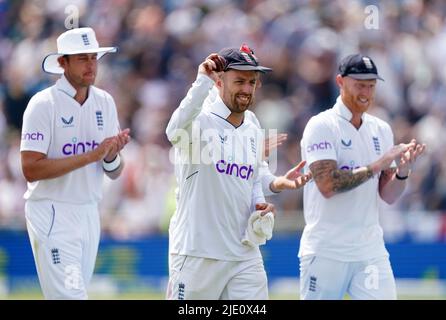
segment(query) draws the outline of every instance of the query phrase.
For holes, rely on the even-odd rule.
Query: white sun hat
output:
[[[97,53],[97,58],[98,60],[108,52],[116,52],[118,47],[100,47],[96,39],[95,33],[93,29],[88,27],[78,28],[69,30],[61,34],[57,39],[57,53],[51,53],[45,57],[42,63],[42,67],[45,72],[52,74],[63,74],[64,70],[60,66],[57,60],[60,56],[67,55],[71,55],[83,53]]]

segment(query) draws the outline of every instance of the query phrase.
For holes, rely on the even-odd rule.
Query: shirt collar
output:
[[[222,100],[219,94],[218,94],[215,99],[210,106],[210,111],[220,117],[224,119],[227,119],[231,113],[231,112],[229,109]]]
[[[76,90],[70,83],[66,78],[65,75],[62,75],[60,79],[56,81],[56,86],[58,90],[62,91],[71,97],[72,97],[73,99],[77,92]]]
[[[341,96],[338,96],[338,97],[335,104],[333,108],[336,114],[337,114],[341,117],[347,120],[347,121],[351,121],[352,117],[352,113],[342,100]],[[364,112],[361,116],[362,121],[366,120],[365,119],[365,114]]]

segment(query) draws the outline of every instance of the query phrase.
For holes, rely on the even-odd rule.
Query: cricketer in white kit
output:
[[[259,165],[262,159],[263,133],[250,121],[244,121],[248,107],[252,104],[259,79],[259,73],[271,70],[259,65],[252,51],[246,45],[239,48],[224,49],[217,54],[212,54],[200,65],[197,78],[170,120],[165,132],[175,148],[175,171],[178,184],[177,195],[177,209],[171,220],[169,230],[169,282],[166,297],[172,299],[268,299],[267,279],[259,247],[243,245],[241,241],[250,215],[254,209],[263,210],[262,215],[274,210],[274,206],[265,202],[259,175]],[[219,96],[205,107],[205,101],[214,85],[219,89]],[[198,159],[194,158],[194,154],[200,155]]]
[[[276,176],[271,172],[269,164],[274,150],[281,145],[287,140],[287,133],[281,133],[265,137],[264,146],[264,160],[260,163],[259,174],[262,186],[262,190],[265,196],[270,196],[277,195],[284,190],[295,190],[304,186],[307,182],[311,180],[311,172],[303,173],[302,170],[306,163],[305,161],[300,161],[297,165],[290,169],[283,175]],[[211,90],[204,103],[204,109],[211,107],[218,96],[218,89],[214,86]],[[258,119],[254,113],[248,110],[245,113],[244,122],[250,122],[255,126],[261,130],[263,130]]]
[[[112,47],[100,48],[96,39],[94,31],[90,28],[80,28],[67,31],[60,35],[57,41],[58,52],[47,56],[42,64],[45,72],[62,75],[53,86],[37,93],[31,99],[24,114],[21,142],[21,156],[23,173],[28,182],[28,188],[24,196],[26,200],[25,211],[28,231],[41,287],[46,299],[88,299],[87,288],[93,273],[100,236],[100,225],[98,209],[101,194],[104,172],[113,180],[120,175],[124,164],[118,152],[129,142],[129,129],[120,131],[115,103],[109,94],[93,85],[97,69],[97,60],[108,52],[115,52],[116,48]]]
[[[334,107],[311,118],[305,129],[301,143],[302,159],[307,162],[306,171],[310,170],[314,179],[304,187],[304,214],[306,225],[301,239],[299,255],[300,259],[300,294],[302,299],[342,299],[347,292],[354,299],[396,299],[395,282],[387,251],[384,244],[383,231],[379,223],[379,198],[390,204],[396,201],[403,191],[412,166],[418,156],[423,153],[425,146],[417,143],[414,138],[410,143],[394,146],[392,129],[387,123],[365,112],[373,103],[376,79],[381,79],[372,60],[366,56],[355,54],[343,59],[336,80],[341,92]]]

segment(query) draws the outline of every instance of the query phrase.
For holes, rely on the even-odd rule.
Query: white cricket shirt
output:
[[[279,192],[273,192],[270,187],[270,185],[277,177],[271,173],[268,163],[266,161],[262,161],[259,170],[260,179],[262,184],[262,189],[264,196],[268,196],[275,195],[279,194]],[[217,98],[219,94],[218,89],[214,86],[210,91],[204,103],[204,109],[209,108],[212,104]],[[245,115],[244,122],[252,122],[259,130],[263,130],[258,119],[255,114],[251,110],[245,111]]]
[[[119,127],[116,108],[113,98],[107,92],[90,85],[88,98],[82,106],[74,99],[76,91],[63,75],[53,86],[37,93],[31,99],[24,113],[21,140],[21,151],[33,151],[46,154],[49,159],[63,158],[87,152],[97,147],[105,138],[116,135],[119,131]],[[48,199],[75,204],[81,204],[100,201],[102,194],[102,184],[104,173],[101,160],[83,167],[57,178],[37,181],[28,184],[28,189],[24,195],[25,199],[33,200]]]
[[[299,256],[314,254],[342,261],[352,261],[363,260],[379,256],[388,255],[384,245],[382,229],[379,224],[379,192],[378,187],[379,177],[376,176],[348,192],[339,193],[328,199],[321,194],[314,180],[306,184],[304,188],[304,213],[306,224],[301,240]],[[301,146],[302,159],[307,161],[305,171],[309,172],[309,165],[318,160],[336,160],[339,169],[350,169],[365,166],[375,161],[393,146],[393,134],[389,124],[364,112],[362,117],[363,123],[358,130],[349,122],[352,116],[351,112],[343,103],[339,96],[336,103],[332,108],[311,118],[304,131]]]
[[[178,185],[177,194],[177,209],[171,220],[169,230],[169,245],[171,254],[185,255],[231,261],[240,261],[260,257],[260,249],[247,247],[241,243],[248,219],[256,203],[265,202],[258,173],[261,160],[263,141],[262,132],[250,121],[245,121],[237,128],[225,120],[231,113],[218,95],[215,99],[206,99],[214,83],[209,77],[200,74],[172,116],[166,130],[166,134],[175,147],[175,172]],[[192,142],[185,136],[192,136]],[[178,135],[183,135],[180,141]],[[209,105],[204,106],[205,100]]]

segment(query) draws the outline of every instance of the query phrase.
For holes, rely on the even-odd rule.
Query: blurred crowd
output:
[[[263,77],[254,110],[264,128],[288,133],[288,141],[279,148],[277,174],[283,174],[300,160],[299,142],[305,125],[311,116],[332,106],[339,92],[334,81],[339,60],[345,55],[359,51],[372,57],[385,81],[378,84],[376,102],[370,112],[390,122],[395,133],[395,143],[407,142],[414,137],[428,145],[427,154],[417,162],[404,196],[393,206],[383,206],[383,223],[388,237],[401,238],[411,232],[420,239],[444,239],[446,232],[446,153],[442,141],[446,141],[446,66],[446,1],[399,0],[395,1],[325,0],[169,0],[165,1],[135,0],[24,0],[20,1],[0,0],[0,228],[24,229],[24,202],[22,196],[27,186],[21,173],[19,149],[22,115],[31,96],[54,83],[56,77],[45,74],[41,69],[41,62],[48,53],[56,51],[56,37],[65,30],[70,7],[79,11],[79,26],[93,26],[101,46],[118,45],[119,53],[105,56],[100,62],[96,85],[110,92],[115,99],[122,128],[131,127],[133,140],[124,153],[126,165],[122,178],[105,184],[105,195],[101,205],[103,232],[116,238],[128,239],[166,230],[169,219],[175,208],[175,179],[169,157],[170,146],[164,133],[167,122],[195,78],[198,64],[210,53],[229,46],[237,47],[246,42],[263,64],[273,68],[274,72]],[[279,217],[293,219],[302,215],[302,190],[286,192],[270,199],[278,207]],[[372,27],[365,22],[370,17],[369,4],[376,9]]]

